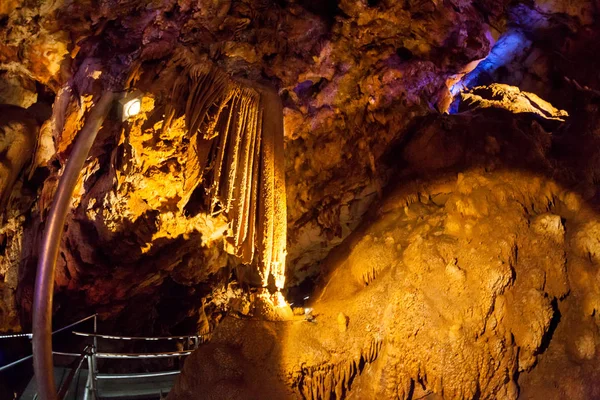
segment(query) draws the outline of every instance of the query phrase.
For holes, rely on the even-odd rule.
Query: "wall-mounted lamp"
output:
[[[141,109],[143,94],[140,90],[135,90],[133,91],[125,93],[124,97],[119,100],[118,115],[122,122],[140,113]]]

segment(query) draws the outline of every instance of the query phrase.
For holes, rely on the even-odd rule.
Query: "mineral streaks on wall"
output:
[[[314,400],[327,398],[344,399],[348,394],[353,382],[362,372],[366,365],[373,363],[377,359],[384,342],[372,339],[367,347],[362,350],[359,357],[349,359],[334,365],[327,363],[315,366],[304,366],[298,376],[298,381],[293,384],[300,393],[303,399],[309,399]]]
[[[285,266],[287,222],[283,148],[283,114],[281,102],[277,93],[267,88],[254,85],[242,85],[231,80],[228,75],[209,64],[196,64],[189,67],[187,73],[175,81],[171,96],[171,104],[167,106],[164,129],[169,129],[176,115],[184,113],[190,142],[185,180],[184,196],[178,204],[182,210],[202,182],[209,193],[211,212],[223,212],[230,222],[226,248],[228,252],[238,257],[243,264],[256,266],[259,282],[249,282],[267,287],[271,275],[278,289],[283,288],[285,277]]]

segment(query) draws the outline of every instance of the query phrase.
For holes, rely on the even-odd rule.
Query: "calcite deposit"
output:
[[[305,305],[311,314],[284,322],[267,322],[241,314],[230,315],[216,330],[211,343],[192,355],[169,399],[193,399],[196,393],[206,393],[207,398],[357,398],[517,399],[522,391],[529,398],[542,398],[540,392],[552,398],[594,398],[598,392],[597,384],[580,381],[596,359],[596,305],[600,292],[594,278],[584,278],[594,271],[597,242],[594,235],[600,217],[585,193],[576,191],[564,176],[572,172],[569,159],[552,156],[553,137],[533,119],[534,114],[506,119],[515,103],[510,90],[504,98],[505,110],[480,109],[464,115],[435,117],[421,125],[405,146],[402,155],[408,165],[375,211],[371,212],[366,221],[326,258],[324,265],[325,274]],[[561,334],[559,343],[564,352],[550,350],[564,318],[577,320],[576,335]],[[558,373],[548,376],[551,361],[574,373],[565,381]],[[457,148],[445,145],[451,141],[470,144]],[[538,362],[547,372],[536,371]],[[501,102],[498,95],[490,103]],[[582,139],[574,135],[566,141]]]
[[[140,93],[141,112],[123,121],[116,109],[106,119],[84,165],[67,218],[55,275],[54,322],[58,325],[98,312],[107,330],[135,335],[164,335],[214,331],[213,340],[190,357],[170,398],[319,398],[461,398],[587,399],[600,397],[597,381],[598,299],[600,143],[597,126],[600,98],[597,4],[589,0],[544,1],[242,0],[147,0],[140,1],[0,0],[0,331],[30,331],[34,280],[41,239],[55,192],[76,139],[103,92]]]

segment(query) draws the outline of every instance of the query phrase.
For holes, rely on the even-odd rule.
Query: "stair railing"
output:
[[[89,364],[90,355],[92,354],[92,346],[87,346],[77,359],[72,363],[71,369],[69,374],[66,379],[62,383],[58,392],[57,397],[62,400],[66,397],[71,386],[71,384],[74,378],[80,371],[84,361],[87,359]]]
[[[53,374],[53,358],[51,333],[53,305],[54,278],[57,259],[66,218],[69,211],[73,193],[83,166],[98,132],[110,110],[111,106],[116,95],[112,92],[108,91],[103,94],[98,102],[91,110],[81,131],[78,135],[58,185],[50,211],[47,219],[38,262],[33,305],[33,358],[34,370],[41,400],[57,400],[57,394]]]
[[[91,319],[94,319],[94,332],[96,331],[97,323],[97,314],[93,314],[52,332],[51,335],[52,336],[81,324]],[[14,366],[19,364],[32,358],[33,354],[27,356],[15,361],[0,367],[0,372],[7,370]],[[9,339],[13,338],[26,337],[32,340],[33,336],[33,333],[23,333],[19,334],[6,334],[0,335],[0,339]],[[72,353],[57,352],[53,352],[54,355],[73,356],[80,356],[80,354]]]
[[[100,387],[98,380],[131,379],[156,378],[157,377],[178,375],[181,370],[173,370],[153,372],[139,373],[105,374],[99,373],[95,359],[156,359],[165,358],[184,357],[189,355],[203,343],[210,338],[210,333],[203,335],[161,336],[148,337],[136,336],[120,336],[74,331],[72,333],[77,336],[93,338],[95,343],[92,356],[90,358],[94,360],[93,367],[89,368],[91,372],[88,377],[92,376],[92,383],[94,390],[94,397],[99,398],[98,392]],[[173,341],[182,340],[189,345],[181,351],[141,353],[115,353],[101,352],[97,346],[97,339],[113,340],[118,341]]]
[[[84,400],[90,400],[99,399],[99,381],[127,379],[133,379],[154,378],[166,376],[174,376],[180,374],[180,370],[174,370],[140,373],[127,373],[117,374],[99,373],[97,359],[156,359],[180,357],[188,356],[203,343],[210,339],[210,333],[202,335],[156,336],[123,336],[100,334],[98,332],[97,314],[93,314],[65,326],[52,332],[53,335],[69,330],[93,319],[93,333],[74,331],[70,331],[73,335],[92,339],[92,344],[86,346],[82,353],[53,351],[53,355],[74,358],[70,371],[65,380],[61,384],[57,394],[57,399],[62,400],[68,395],[73,379],[81,370],[86,360],[88,371],[84,394]],[[186,345],[182,351],[139,353],[111,353],[98,351],[98,339],[120,341],[183,341]],[[0,367],[0,373],[32,358],[32,354]],[[31,339],[35,336],[31,333],[21,333],[19,334],[8,334],[0,335],[0,339],[21,338],[27,338]]]

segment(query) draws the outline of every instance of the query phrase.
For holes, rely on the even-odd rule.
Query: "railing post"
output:
[[[85,391],[84,396],[84,400],[97,400],[96,393],[96,389],[95,384],[96,382],[95,377],[95,373],[93,365],[92,357],[91,353],[86,356],[88,363],[88,374],[87,378]]]
[[[92,373],[92,385],[94,397],[94,400],[98,399],[99,398],[98,393],[98,384],[97,377],[98,373],[97,364],[97,358],[96,356],[97,350],[94,346],[92,349],[91,359],[92,369],[91,375]]]
[[[93,331],[96,336],[97,332],[97,314],[95,314],[94,317],[94,322]],[[94,348],[98,349],[97,348],[97,338],[95,335],[94,340]]]
[[[33,349],[34,371],[39,393],[41,400],[57,400],[52,351],[52,317],[55,268],[66,218],[71,204],[73,192],[90,149],[109,111],[115,96],[114,92],[105,92],[89,114],[83,128],[78,134],[56,191],[47,220],[39,256],[33,303]]]
[[[92,348],[92,365],[94,368],[94,393],[98,399],[98,384],[97,380],[98,372],[98,360],[96,357],[96,352],[98,352],[98,337],[94,336],[94,345]],[[97,334],[98,332],[98,313],[94,317],[94,335]]]

